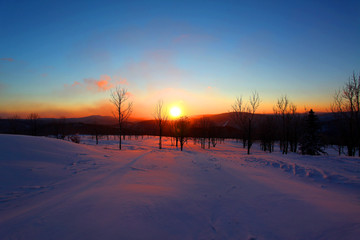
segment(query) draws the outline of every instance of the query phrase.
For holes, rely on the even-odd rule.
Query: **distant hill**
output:
[[[109,125],[113,125],[117,123],[116,119],[112,116],[90,115],[92,116],[81,117],[79,118],[67,118],[65,119],[66,123],[77,123],[90,124]],[[49,122],[57,120],[56,118],[42,118],[41,121],[45,122]],[[137,118],[130,118],[129,121],[132,122],[138,122],[143,121],[143,119]]]
[[[213,114],[195,115],[189,117],[191,122],[194,122],[204,117],[208,118],[211,122],[217,126],[222,127],[230,126],[234,128],[234,124],[232,118],[233,112],[229,112],[227,113]],[[109,125],[113,125],[117,123],[115,118],[112,116],[90,115],[92,116],[88,116],[79,118],[67,118],[66,121],[68,123],[77,123],[92,124]],[[130,118],[129,121],[137,125],[142,125],[147,126],[155,124],[153,119]],[[334,117],[332,113],[318,113],[320,121],[331,121]],[[272,114],[255,114],[255,118],[259,120],[265,118],[263,117],[274,115]],[[53,120],[55,119],[41,119],[44,120]]]
[[[50,135],[57,135],[61,134],[65,135],[74,134],[92,134],[95,132],[102,132],[102,134],[113,134],[117,128],[117,123],[115,118],[111,116],[92,115],[87,117],[59,119],[51,118],[40,118],[37,124],[36,135],[41,135],[45,136]],[[239,127],[235,123],[232,119],[233,113],[229,112],[229,113],[198,115],[189,117],[191,130],[194,135],[198,134],[202,126],[200,121],[203,116],[209,119],[214,132],[219,136],[228,137],[233,137]],[[131,134],[138,135],[154,135],[158,134],[155,119],[148,119],[130,118],[124,129]],[[27,119],[0,119],[0,133],[17,134],[33,134],[34,126]],[[333,113],[318,113],[319,119],[323,123],[322,128],[325,131],[331,131],[332,125],[335,119]],[[273,116],[273,114],[255,114],[255,124],[260,127],[264,119],[268,116]],[[169,134],[170,128],[169,126],[164,130],[164,134]],[[275,121],[280,120],[277,117]],[[306,112],[302,115],[305,116]]]
[[[78,118],[72,118],[66,119],[67,122],[76,123],[92,124],[111,125],[116,124],[116,121],[114,117],[108,116],[93,115],[91,116],[84,117]]]

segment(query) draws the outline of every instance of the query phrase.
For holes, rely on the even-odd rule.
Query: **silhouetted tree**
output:
[[[112,91],[110,96],[110,100],[113,104],[115,106],[115,110],[113,113],[113,115],[117,121],[118,125],[119,145],[119,150],[121,150],[121,142],[122,144],[121,137],[122,133],[124,125],[124,124],[131,114],[132,112],[132,102],[129,102],[127,106],[125,106],[125,104],[128,100],[128,95],[127,90],[119,87],[118,87],[113,91]]]
[[[336,115],[339,120],[341,120],[346,127],[345,132],[346,137],[347,155],[350,156],[354,156],[358,147],[359,151],[358,152],[360,157],[360,77],[360,75],[353,74],[343,88],[335,92],[334,96],[334,100],[331,106],[332,112]]]
[[[297,107],[294,104],[290,103],[289,108],[288,118],[289,138],[290,151],[296,153],[298,149],[298,144],[300,135],[301,125],[301,115],[296,112],[297,111]]]
[[[248,132],[248,143],[247,154],[250,154],[250,150],[252,146],[253,125],[253,121],[255,113],[258,108],[260,104],[260,99],[259,95],[255,90],[249,100],[249,105],[247,109]]]
[[[315,114],[312,109],[311,109],[308,114],[307,118],[306,119],[306,124],[300,145],[300,150],[302,154],[311,155],[320,155],[321,153],[325,154],[324,147],[324,145],[321,140],[320,133],[320,125],[318,117]]]
[[[159,100],[155,107],[154,118],[159,131],[159,149],[162,149],[162,139],[163,131],[168,119],[168,115],[166,110],[163,109],[163,101],[161,100]]]
[[[178,147],[178,140],[179,134],[177,124],[177,120],[171,120],[169,124],[169,131],[171,138],[171,145],[174,146],[174,144],[173,140],[175,139],[175,146]]]
[[[240,127],[243,137],[243,147],[245,147],[246,140],[247,142],[247,153],[250,154],[250,150],[252,146],[253,124],[254,115],[260,104],[260,99],[259,95],[256,91],[250,96],[248,104],[244,104],[241,97],[237,98],[234,105],[233,106],[233,118],[238,127]]]
[[[67,135],[67,121],[66,117],[62,116],[64,117],[60,117],[62,118],[58,119],[59,129],[60,137],[61,139],[65,139],[65,138]]]
[[[210,149],[210,145],[212,141],[212,129],[213,125],[211,121],[208,117],[203,116],[200,120],[201,138],[201,145],[204,150],[205,148],[205,144],[207,138],[208,141],[208,149]]]
[[[296,106],[289,101],[286,95],[285,95],[278,99],[278,100],[276,104],[273,109],[273,110],[275,114],[279,118],[281,123],[280,132],[280,150],[281,150],[283,154],[287,154],[289,150],[290,137],[291,131],[291,124],[292,120],[295,115],[296,111]]]
[[[276,130],[276,126],[275,121],[273,116],[266,116],[265,119],[262,120],[260,127],[260,135],[259,133],[260,139],[260,145],[262,150],[266,152],[266,151],[273,152],[274,148],[275,136]]]
[[[232,106],[232,119],[235,124],[239,130],[239,138],[242,138],[243,142],[243,148],[247,147],[246,146],[246,144],[247,134],[246,136],[247,120],[246,115],[248,114],[244,111],[246,111],[246,107],[242,99],[242,97],[237,97],[239,98],[236,98],[235,102]]]
[[[98,121],[94,121],[94,123],[89,126],[91,130],[90,130],[93,135],[95,138],[96,145],[98,145],[100,137],[101,137],[102,131],[101,126],[96,122]]]
[[[345,121],[341,117],[338,113],[334,113],[334,118],[331,122],[330,129],[331,127],[330,132],[328,137],[330,138],[331,145],[336,145],[334,146],[333,146],[337,151],[340,157],[341,154],[347,154],[343,151],[347,145],[348,129],[348,127]]]
[[[27,118],[30,124],[31,133],[34,137],[35,136],[38,134],[38,127],[39,115],[36,113],[30,113]]]
[[[19,130],[19,125],[20,117],[16,114],[14,114],[14,115],[8,118],[9,122],[10,132],[13,134],[18,134]]]
[[[54,133],[58,140],[59,139],[65,139],[66,135],[67,135],[66,126],[66,118],[64,117],[59,118],[61,119],[55,119],[52,124],[54,128]]]
[[[183,151],[183,147],[186,140],[187,132],[189,125],[189,118],[185,116],[184,116],[180,118],[176,121],[177,123],[177,128],[179,135],[179,139],[181,151]]]

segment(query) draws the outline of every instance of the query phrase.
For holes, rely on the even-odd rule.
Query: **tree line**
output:
[[[280,151],[284,154],[288,154],[289,152],[314,155],[325,154],[324,145],[333,146],[341,154],[351,156],[360,155],[360,76],[354,73],[344,85],[334,95],[334,100],[331,105],[331,117],[328,113],[328,119],[320,121],[317,114],[312,110],[300,114],[297,110],[297,106],[289,100],[288,96],[284,95],[279,97],[273,107],[273,114],[256,114],[262,100],[257,92],[253,92],[247,101],[240,96],[236,98],[228,114],[229,122],[226,126],[219,126],[208,117],[194,119],[184,116],[174,120],[170,120],[162,100],[158,101],[154,107],[153,121],[138,123],[132,123],[128,121],[133,109],[133,104],[129,100],[127,90],[119,87],[113,90],[110,95],[110,101],[114,107],[113,116],[116,120],[116,125],[106,125],[99,123],[68,123],[65,118],[44,122],[37,113],[30,113],[25,120],[15,115],[7,119],[1,119],[3,127],[0,131],[4,133],[39,135],[51,134],[61,139],[73,137],[76,133],[93,135],[97,144],[101,136],[109,138],[110,135],[117,135],[120,151],[122,146],[122,139],[133,136],[137,138],[144,135],[153,135],[159,137],[158,148],[163,149],[162,140],[164,136],[171,137],[171,143],[182,151],[187,140],[191,138],[204,149],[209,149],[228,138],[236,139],[249,155],[254,141],[258,141],[262,150],[270,153],[274,151],[274,147],[278,146]]]

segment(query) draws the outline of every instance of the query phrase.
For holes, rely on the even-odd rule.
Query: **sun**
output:
[[[179,107],[175,106],[174,106],[172,107],[171,107],[170,111],[170,115],[174,118],[176,118],[180,116],[181,114],[181,109]]]

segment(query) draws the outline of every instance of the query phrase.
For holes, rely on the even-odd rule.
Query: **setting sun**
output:
[[[180,116],[181,114],[181,109],[179,107],[175,106],[170,109],[170,113],[171,117],[174,117],[175,118]]]

